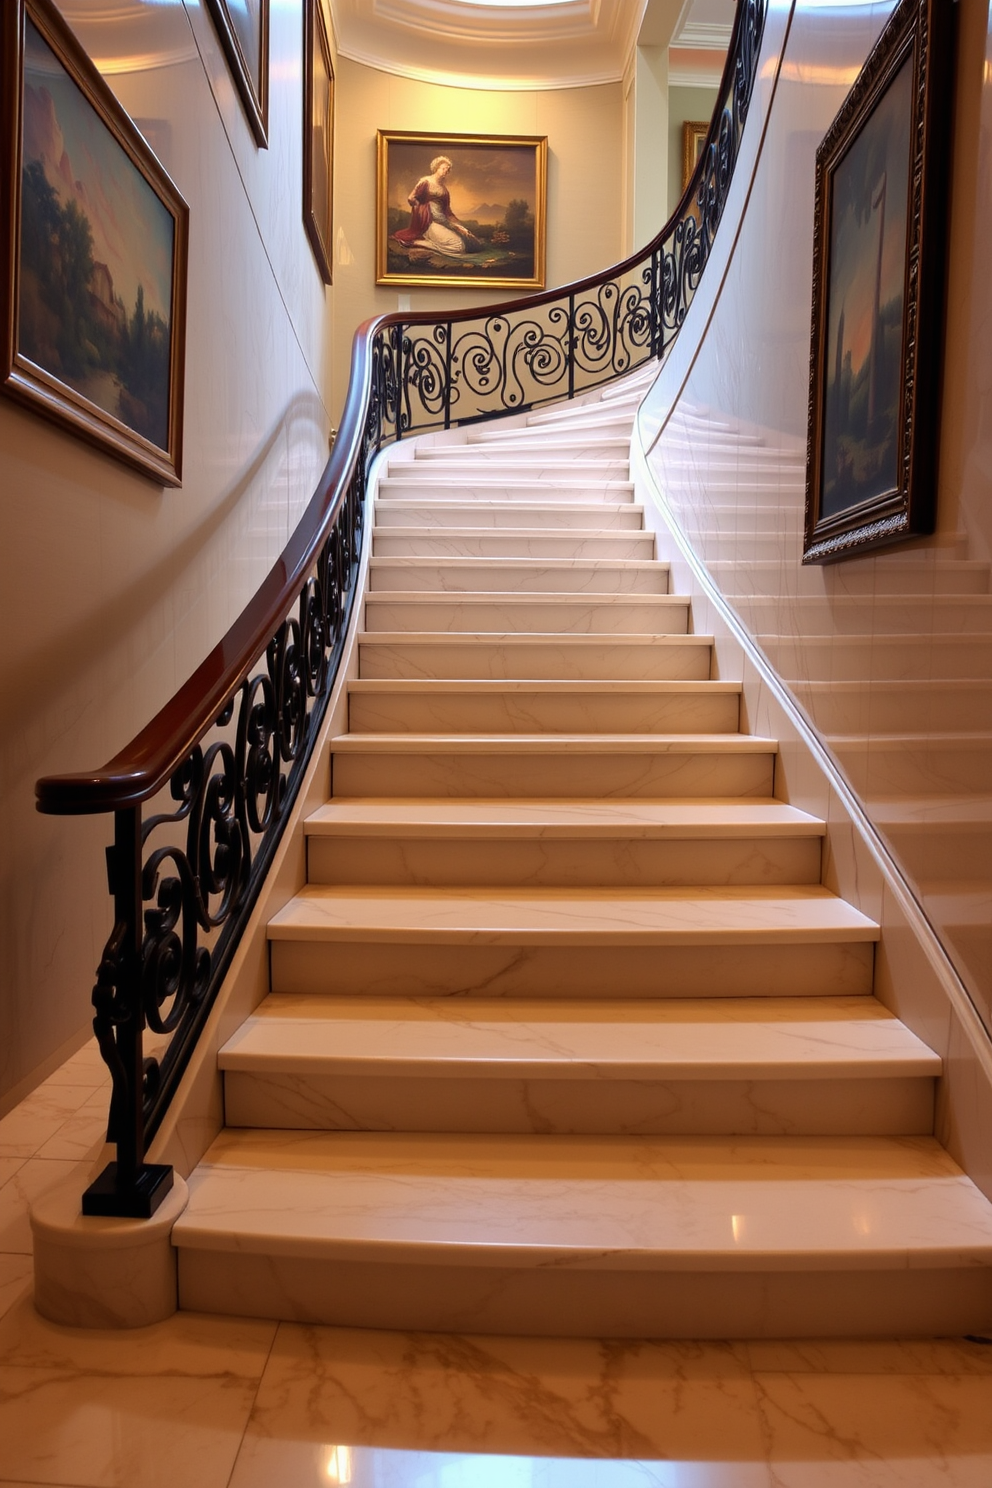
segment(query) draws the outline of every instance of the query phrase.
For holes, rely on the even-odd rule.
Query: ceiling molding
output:
[[[647,0],[566,0],[565,4],[513,6],[463,4],[453,0],[332,0],[333,20],[339,56],[385,72],[439,85],[491,91],[527,91],[603,85],[620,82],[629,48]]]
[[[732,31],[732,25],[716,24],[690,20],[681,29],[673,40],[673,46],[693,49],[718,50],[725,53],[729,47]]]

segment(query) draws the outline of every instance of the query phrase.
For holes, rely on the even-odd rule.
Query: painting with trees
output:
[[[933,529],[936,462],[945,219],[943,153],[948,138],[953,9],[937,0],[901,0],[817,152],[814,245],[814,274],[804,563],[830,561]]]
[[[8,243],[7,364],[4,389],[166,482],[178,483],[182,401],[181,370],[187,213],[175,189],[47,0],[22,0],[24,15],[14,97],[15,117],[7,119],[14,167],[7,190],[20,193],[7,219],[20,227]]]
[[[538,288],[545,284],[546,138],[447,136],[380,131],[378,138],[378,187],[377,284],[395,284]]]

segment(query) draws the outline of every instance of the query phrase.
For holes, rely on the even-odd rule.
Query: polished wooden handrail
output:
[[[360,455],[363,432],[369,409],[373,341],[384,328],[488,320],[579,296],[635,270],[664,246],[698,190],[707,165],[705,148],[676,208],[654,239],[644,248],[607,269],[568,284],[512,300],[444,312],[394,312],[367,320],[355,333],[347,398],[334,447],[316,490],[284,550],[249,603],[195,671],[147,725],[116,755],[96,771],[45,776],[36,782],[37,809],[43,813],[65,815],[97,814],[132,808],[154,796],[165,785],[240,686],[297,597],[306,572],[311,567],[346,498],[350,480]],[[739,3],[718,97],[726,98],[732,85],[745,7]],[[715,113],[706,146],[715,141],[719,115]]]

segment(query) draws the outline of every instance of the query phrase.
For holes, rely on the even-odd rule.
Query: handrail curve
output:
[[[524,298],[444,314],[395,312],[366,321],[354,334],[349,387],[339,432],[316,490],[280,557],[241,614],[180,689],[128,745],[98,771],[46,776],[36,783],[37,809],[53,814],[115,813],[115,837],[106,859],[116,915],[93,990],[94,1032],[113,1079],[108,1137],[118,1156],[83,1196],[83,1213],[148,1217],[172,1186],[172,1169],[145,1162],[146,1147],[178,1086],[271,862],[299,788],[332,693],[356,595],[370,467],[382,448],[411,434],[503,416],[578,395],[665,355],[680,329],[706,263],[729,191],[754,84],[768,0],[740,0],[714,116],[699,160],[674,214],[646,248],[599,274]],[[159,1057],[145,1057],[145,1030],[157,1035]]]

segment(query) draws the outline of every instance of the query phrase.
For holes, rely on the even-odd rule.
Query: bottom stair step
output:
[[[190,1179],[190,1203],[172,1231],[178,1251],[181,1308],[361,1327],[612,1337],[898,1336],[984,1332],[992,1328],[992,1206],[933,1138],[824,1137],[678,1138],[223,1132]]]

